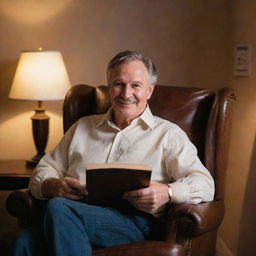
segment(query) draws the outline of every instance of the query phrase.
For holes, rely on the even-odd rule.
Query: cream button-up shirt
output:
[[[50,177],[58,178],[62,178],[66,176],[77,178],[82,184],[86,184],[85,175],[87,163],[109,163],[113,162],[132,163],[142,163],[152,166],[152,174],[151,179],[162,183],[170,184],[172,191],[172,202],[177,203],[198,203],[202,201],[209,201],[213,200],[214,194],[214,182],[209,172],[199,160],[195,146],[191,143],[184,131],[176,125],[168,121],[152,115],[148,106],[140,117],[132,121],[130,125],[121,131],[112,121],[112,110],[110,109],[107,114],[84,117],[80,119],[67,131],[58,145],[51,153],[47,153],[41,160],[35,170],[30,182],[29,186],[33,195],[39,199],[44,199],[41,192],[41,185],[44,180]]]

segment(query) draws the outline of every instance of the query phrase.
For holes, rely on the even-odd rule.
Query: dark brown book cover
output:
[[[151,169],[149,166],[142,164],[138,164],[108,163],[106,164],[88,164],[86,172],[86,186],[88,193],[88,203],[105,206],[113,205],[121,201],[123,196],[124,192],[138,189],[148,187],[150,183],[151,173]]]

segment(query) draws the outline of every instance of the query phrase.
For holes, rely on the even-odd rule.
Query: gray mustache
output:
[[[125,104],[130,104],[135,103],[138,101],[136,99],[132,98],[122,99],[124,98],[118,98],[117,101],[118,101]]]

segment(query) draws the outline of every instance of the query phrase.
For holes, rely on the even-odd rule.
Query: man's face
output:
[[[120,122],[125,120],[129,122],[136,118],[145,110],[147,103],[148,99],[150,98],[154,88],[154,85],[149,84],[149,77],[148,72],[143,62],[139,61],[132,61],[127,63],[120,65],[114,68],[111,72],[109,77],[110,97],[115,116],[115,121]]]

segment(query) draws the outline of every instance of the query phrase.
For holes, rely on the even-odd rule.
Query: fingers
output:
[[[129,201],[134,207],[142,211],[150,213],[154,213],[161,207],[169,201],[168,188],[167,184],[163,184],[156,182],[151,182],[150,186],[148,188],[130,191],[126,192],[123,197]]]
[[[84,197],[83,196],[79,196],[74,194],[66,193],[64,192],[61,197],[62,197],[72,200],[80,200]]]
[[[153,213],[156,212],[157,208],[154,202],[152,201],[145,200],[132,198],[128,198],[130,199],[127,199],[134,207],[141,211],[149,213]]]
[[[53,178],[49,178],[44,181],[42,185],[42,192],[43,196],[47,198],[58,197],[62,197],[73,200],[79,200],[83,198],[86,193],[86,191],[85,186],[81,185],[79,181],[73,178],[67,177],[66,177],[62,179]]]
[[[63,193],[62,196],[69,199],[76,200],[82,199],[86,193],[85,186],[80,184],[80,182],[76,179],[70,177],[66,177],[61,180]]]
[[[143,188],[145,189],[140,189],[136,190],[128,191],[124,193],[123,198],[126,198],[124,199],[135,197],[133,198],[140,197],[145,197],[150,195],[151,193],[150,188]]]
[[[155,203],[154,196],[151,192],[151,189],[148,188],[142,189],[125,192],[123,197],[129,201],[134,207],[141,211],[143,211],[149,213],[153,213],[153,212],[155,209]]]
[[[132,197],[145,197],[150,196],[155,193],[157,193],[158,188],[159,186],[163,186],[163,184],[159,184],[161,183],[155,181],[151,181],[150,184],[150,186],[146,188],[135,190],[125,192],[123,196],[125,197],[123,198]]]
[[[84,190],[85,188],[85,186],[80,183],[77,179],[70,177],[64,177],[63,179],[69,186],[70,187],[73,189],[78,190]]]

